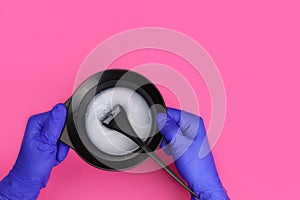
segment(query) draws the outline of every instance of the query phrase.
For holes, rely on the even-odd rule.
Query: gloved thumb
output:
[[[182,134],[180,129],[178,125],[177,125],[175,121],[166,114],[162,113],[158,113],[160,114],[157,114],[156,119],[157,125],[160,130],[161,134],[163,135],[166,142],[171,143],[173,139],[174,139],[177,134]]]
[[[174,158],[176,159],[178,158],[188,149],[192,142],[188,137],[184,136],[180,128],[174,120],[167,115],[165,114],[158,114],[156,118],[158,128],[159,128],[161,133],[164,137],[165,141],[170,144],[171,150]]]
[[[49,118],[48,119],[45,124],[41,133],[40,138],[45,144],[54,145],[56,145],[61,133],[64,126],[66,115],[67,114],[66,107],[62,104],[57,104],[50,112]]]

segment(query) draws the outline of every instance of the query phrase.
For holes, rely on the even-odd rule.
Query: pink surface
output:
[[[19,149],[27,119],[30,115],[50,109],[56,102],[62,102],[71,95],[74,80],[78,69],[86,55],[100,42],[112,35],[128,29],[147,26],[156,26],[169,28],[185,33],[204,46],[216,63],[223,78],[227,95],[227,118],[222,135],[214,149],[214,153],[221,178],[232,199],[300,199],[298,190],[300,177],[299,146],[299,116],[300,110],[299,101],[300,33],[299,23],[300,17],[300,3],[294,0],[258,1],[245,2],[237,1],[195,1],[180,3],[172,1],[109,1],[101,3],[97,1],[17,1],[13,0],[0,2],[0,90],[2,94],[1,106],[0,163],[0,179],[6,175],[15,162]],[[55,169],[47,186],[41,193],[39,199],[167,199],[188,199],[189,195],[182,189],[161,170],[145,174],[114,173],[98,170],[84,163],[72,150],[65,161]],[[152,52],[142,51],[117,60],[112,66],[134,66],[148,62],[155,62],[167,64],[181,70],[188,77],[192,79],[193,87],[200,91],[198,97],[202,98],[201,111],[207,125],[210,117],[210,106],[208,93],[203,82],[193,80],[193,72],[188,70],[187,64],[170,56]],[[177,105],[168,91],[161,89],[169,106]]]

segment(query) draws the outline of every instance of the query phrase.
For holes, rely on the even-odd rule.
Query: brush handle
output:
[[[192,190],[176,175],[155,153],[153,153],[151,149],[149,149],[145,144],[142,146],[139,145],[147,155],[151,158],[160,166],[173,178],[182,186],[187,190],[194,196],[198,199],[200,199],[199,195],[197,194]]]
[[[147,155],[151,158],[160,166],[173,178],[182,186],[187,190],[194,196],[198,199],[200,199],[199,195],[197,194],[192,190],[176,175],[161,159],[153,152],[152,151],[141,139],[137,137],[133,137],[132,135],[127,135],[126,133],[126,136],[136,143]]]
[[[127,130],[125,132],[123,129],[117,128],[116,124],[114,127],[117,129],[114,129],[122,133],[134,142],[151,158],[160,166],[172,177],[183,187],[187,190],[194,196],[198,199],[200,199],[199,195],[197,194],[186,185],[170,168],[153,152],[152,151],[138,136],[134,131],[132,127],[126,127]],[[128,133],[132,133],[133,134],[128,134]],[[120,124],[120,121],[119,122]]]

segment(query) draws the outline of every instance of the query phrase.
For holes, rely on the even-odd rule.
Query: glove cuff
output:
[[[13,169],[0,183],[0,199],[15,200],[23,199],[24,200],[30,200],[37,199],[38,196],[41,188],[41,184],[29,183],[25,182],[15,175],[14,176]]]

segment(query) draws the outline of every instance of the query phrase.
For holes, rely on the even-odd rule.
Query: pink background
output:
[[[222,135],[214,149],[217,166],[222,180],[232,199],[300,199],[299,190],[300,169],[299,152],[299,129],[300,97],[299,93],[300,41],[300,4],[297,0],[249,1],[187,1],[181,2],[152,0],[116,1],[65,1],[20,1],[0,1],[0,89],[2,96],[1,104],[0,179],[5,176],[13,165],[17,156],[27,120],[30,115],[48,110],[57,102],[62,102],[72,94],[73,81],[84,58],[95,46],[108,37],[119,32],[137,27],[154,26],[169,28],[185,33],[201,44],[209,53],[216,63],[224,80],[227,96],[227,116]],[[113,173],[95,169],[83,161],[71,150],[66,160],[54,170],[46,189],[42,191],[39,199],[92,199],[189,199],[189,194],[181,188],[162,170],[145,174]],[[209,96],[202,80],[195,81],[191,72],[185,63],[171,56],[144,51],[117,60],[111,67],[122,66],[132,67],[147,62],[155,62],[167,64],[181,70],[191,81],[194,88],[198,89],[204,121],[209,125],[210,111]],[[170,93],[161,89],[169,106],[177,106]]]

